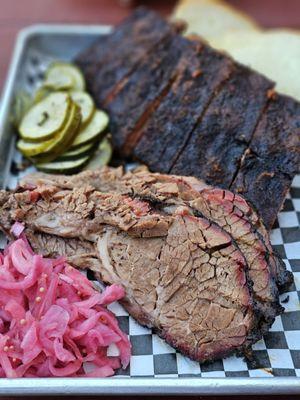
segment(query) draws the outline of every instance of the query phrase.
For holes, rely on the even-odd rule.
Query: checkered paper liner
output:
[[[281,301],[285,309],[284,314],[277,317],[269,332],[258,342],[252,347],[256,366],[241,357],[234,356],[210,363],[200,364],[185,357],[170,346],[150,329],[140,326],[117,302],[108,307],[116,315],[122,330],[127,333],[132,345],[132,355],[129,367],[125,370],[117,371],[116,377],[195,377],[253,377],[296,376],[300,378],[300,174],[294,180],[289,194],[286,199],[283,210],[279,213],[278,218],[271,233],[271,240],[274,247],[282,257],[288,269],[293,272],[294,282],[289,291],[281,296]],[[22,160],[21,155],[16,151],[12,159],[9,177],[7,181],[7,189],[15,188],[19,179],[32,170],[32,167],[24,171],[19,171],[18,166]],[[89,279],[94,280],[92,272],[88,271],[87,275]],[[6,242],[3,238],[2,245]]]

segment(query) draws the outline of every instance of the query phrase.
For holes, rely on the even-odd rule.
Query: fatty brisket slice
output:
[[[98,106],[102,106],[104,101],[111,93],[117,84],[127,77],[130,73],[146,54],[153,50],[161,41],[171,36],[176,32],[182,30],[183,26],[179,24],[170,24],[153,12],[142,7],[140,7],[133,12],[128,18],[115,28],[111,34],[102,36],[91,46],[78,55],[75,61],[84,73],[89,91],[93,95]]]
[[[238,66],[230,78],[226,81],[221,90],[213,99],[203,117],[190,135],[188,142],[176,161],[168,172],[181,175],[190,175],[202,179],[209,184],[225,188],[229,187],[236,173],[241,158],[250,141],[268,100],[268,95],[275,84],[269,80],[245,67]],[[158,160],[155,171],[160,171],[160,164]]]
[[[120,283],[126,288],[126,297],[122,303],[137,321],[154,329],[173,346],[195,360],[204,361],[225,356],[233,352],[247,349],[260,335],[259,331],[260,313],[252,299],[252,291],[247,272],[247,267],[244,257],[228,234],[207,219],[190,215],[183,210],[170,215],[151,209],[151,205],[145,201],[130,199],[128,204],[120,194],[104,194],[88,188],[67,190],[51,186],[11,194],[1,208],[1,229],[9,231],[8,220],[11,224],[16,220],[23,221],[28,229],[39,234],[50,234],[63,240],[76,241],[75,250],[82,241],[88,241],[94,244],[100,264],[93,264],[104,283]],[[149,236],[149,226],[156,225],[164,220],[163,229],[158,229]],[[89,252],[93,253],[89,247],[85,245],[84,249],[78,257]],[[63,248],[72,253],[72,245]],[[141,228],[138,234],[134,228],[137,224]],[[56,242],[56,250],[60,246]],[[120,201],[116,203],[118,196]]]
[[[159,169],[160,172],[168,172],[183,148],[191,132],[209,104],[211,100],[220,89],[221,85],[230,75],[234,70],[234,66],[232,60],[197,40],[190,43],[190,47],[181,63],[182,70],[172,84],[168,93],[161,101],[158,107],[149,117],[133,142],[126,143],[127,153],[130,148],[134,158],[147,164],[150,169],[155,170]],[[194,47],[199,46],[199,51]]]
[[[245,152],[241,162],[241,166],[231,186],[231,189],[243,195],[259,210],[267,228],[271,228],[275,221],[277,214],[277,204],[281,208],[294,176],[300,170],[300,104],[291,98],[280,95],[274,95],[269,104],[258,125],[249,147]]]
[[[56,185],[62,188],[69,188],[89,186],[105,192],[117,192],[121,194],[126,194],[150,203],[167,213],[173,213],[181,207],[188,208],[191,214],[205,216],[231,235],[233,239],[244,255],[248,265],[249,276],[253,283],[253,295],[267,322],[272,323],[275,317],[281,310],[278,300],[278,291],[276,281],[284,281],[287,285],[291,280],[291,276],[282,269],[283,262],[275,255],[270,244],[265,242],[263,237],[265,233],[259,228],[254,226],[256,212],[252,212],[251,221],[247,218],[250,213],[248,204],[240,197],[224,190],[212,188],[194,178],[180,177],[150,173],[146,171],[129,172],[124,175],[121,169],[105,168],[100,171],[87,171],[69,178],[61,176],[52,176],[44,174],[34,174],[27,177],[21,182],[21,186],[38,186]]]

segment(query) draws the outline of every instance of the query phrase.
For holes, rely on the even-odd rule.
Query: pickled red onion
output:
[[[34,254],[27,241],[21,224],[15,224],[12,229],[12,233],[19,238],[10,244],[0,255],[0,377],[51,377],[84,376],[103,377],[113,375],[115,370],[120,367],[126,368],[130,361],[131,347],[126,334],[122,332],[115,317],[105,306],[124,297],[124,289],[118,285],[113,285],[107,288],[100,294],[85,276],[66,263],[63,258],[50,259]],[[119,356],[107,356],[108,347],[113,344],[118,348]],[[89,364],[89,368],[85,368],[85,363]]]

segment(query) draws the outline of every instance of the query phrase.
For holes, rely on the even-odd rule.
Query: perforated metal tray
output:
[[[17,395],[70,395],[95,394],[99,395],[116,394],[197,394],[201,395],[276,394],[300,394],[300,378],[294,377],[229,377],[212,377],[209,373],[199,374],[192,377],[189,373],[182,374],[178,372],[175,377],[154,374],[152,378],[143,376],[137,377],[127,376],[101,379],[91,378],[70,378],[8,379],[0,379],[0,396]],[[0,187],[14,187],[20,174],[11,174],[12,166],[18,156],[15,152],[14,145],[14,135],[10,120],[10,114],[11,104],[15,93],[20,89],[32,90],[39,83],[39,79],[47,65],[53,59],[71,60],[78,52],[92,42],[97,36],[109,33],[110,27],[106,26],[58,25],[37,25],[22,30],[18,36],[2,98],[0,113]],[[135,334],[142,337],[145,332],[137,326]],[[181,367],[185,361],[177,356],[172,348],[174,357],[181,362]],[[147,357],[139,359],[147,363]],[[161,354],[165,355],[166,351],[163,349]],[[268,371],[260,375],[267,376]],[[186,363],[183,367],[188,370]],[[152,354],[154,358],[158,354]]]

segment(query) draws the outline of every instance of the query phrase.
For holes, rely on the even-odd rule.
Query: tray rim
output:
[[[243,395],[259,394],[261,395],[280,394],[299,394],[300,386],[299,378],[245,378],[240,378],[122,378],[118,379],[114,378],[34,378],[10,379],[4,378],[0,379],[0,396],[14,395],[18,396],[31,395],[108,395],[141,395],[145,394],[156,395]]]
[[[120,378],[32,378],[14,379],[0,378],[0,396],[13,395],[17,396],[32,395],[84,395],[133,394],[137,395],[146,394],[156,394],[165,395],[176,394],[187,395],[191,394],[204,395],[230,395],[265,394],[300,394],[300,377],[272,377],[268,378],[262,377],[232,377],[218,378],[196,377],[167,378],[163,377],[134,377],[124,377]],[[8,154],[13,150],[13,139],[9,151],[3,150],[1,144],[4,138],[5,127],[9,117],[9,109],[12,99],[16,76],[26,44],[33,36],[41,34],[46,35],[84,35],[107,34],[113,27],[109,25],[67,24],[34,24],[20,30],[17,36],[11,60],[3,87],[0,108],[0,158],[6,156],[6,162],[9,158]],[[3,177],[7,175],[8,162],[2,171],[0,169],[0,187],[5,183]]]

